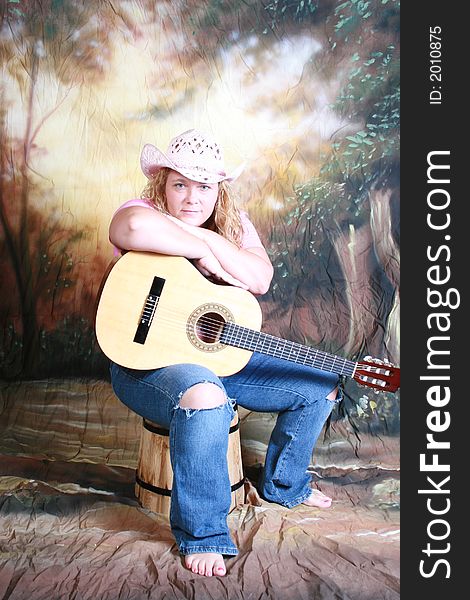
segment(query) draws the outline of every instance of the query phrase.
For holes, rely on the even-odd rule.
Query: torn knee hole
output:
[[[181,396],[179,404],[179,407],[184,409],[188,408],[193,409],[208,409],[220,407],[227,403],[227,398],[223,390],[218,385],[207,382],[209,383],[204,383],[196,384],[184,392]]]

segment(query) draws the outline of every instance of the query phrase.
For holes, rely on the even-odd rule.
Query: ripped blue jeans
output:
[[[207,368],[192,364],[180,364],[149,371],[127,369],[111,363],[111,374],[113,389],[120,400],[136,413],[169,429],[170,435],[170,454],[174,477],[171,499],[170,524],[181,554],[212,552],[234,556],[238,551],[231,538],[227,523],[227,517],[231,501],[230,483],[226,458],[230,423],[234,415],[235,402],[249,410],[260,412],[279,413],[269,442],[259,492],[267,500],[290,508],[299,504],[310,496],[310,479],[307,470],[318,436],[335,403],[340,400],[340,394],[333,400],[326,399],[339,383],[336,375],[260,354],[254,353],[249,362],[240,372],[227,377],[218,377]],[[186,390],[197,384],[210,382],[225,390],[227,402],[216,408],[195,410],[179,407],[179,401]]]

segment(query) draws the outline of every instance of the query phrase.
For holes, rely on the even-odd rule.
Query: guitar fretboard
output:
[[[327,353],[299,343],[283,339],[269,334],[244,327],[232,322],[226,322],[223,329],[220,339],[222,343],[239,348],[258,352],[297,363],[346,376],[352,377],[357,363],[350,360]]]

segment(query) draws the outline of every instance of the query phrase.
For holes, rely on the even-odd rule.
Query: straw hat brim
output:
[[[210,171],[192,166],[188,166],[176,165],[167,155],[151,144],[145,144],[142,151],[140,159],[140,164],[143,172],[147,178],[151,178],[162,168],[166,167],[175,171],[181,174],[189,179],[203,183],[218,183],[222,181],[233,181],[240,175],[244,168],[244,163],[229,174],[223,171],[217,172]]]

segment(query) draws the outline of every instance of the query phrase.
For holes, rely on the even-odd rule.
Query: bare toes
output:
[[[324,494],[319,490],[312,490],[310,495],[303,503],[303,504],[320,508],[329,508],[332,503],[332,499]]]
[[[210,577],[214,575],[223,576],[226,572],[225,566],[222,555],[214,553],[199,553],[201,554],[187,555],[184,560],[186,567],[192,571],[193,573]]]

